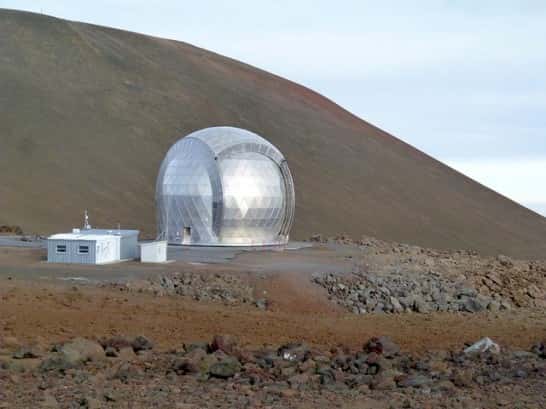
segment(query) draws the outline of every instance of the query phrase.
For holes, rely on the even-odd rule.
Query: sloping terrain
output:
[[[94,224],[136,227],[151,235],[155,234],[154,186],[159,164],[171,143],[195,129],[218,125],[238,126],[261,134],[279,147],[289,161],[296,185],[296,222],[291,237],[303,239],[316,232],[327,234],[345,232],[357,237],[363,233],[386,239],[439,248],[472,248],[487,254],[504,253],[513,257],[546,258],[546,219],[480,185],[404,143],[356,117],[315,92],[255,68],[184,43],[18,11],[0,10],[0,224],[17,224],[27,231],[47,233],[79,225],[83,209],[89,208]]]

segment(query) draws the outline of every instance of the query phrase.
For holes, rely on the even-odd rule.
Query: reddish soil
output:
[[[326,347],[340,343],[353,347],[359,347],[363,341],[375,335],[389,335],[407,351],[422,352],[426,350],[459,348],[466,343],[488,335],[502,345],[525,348],[538,340],[546,338],[546,313],[542,311],[519,310],[494,314],[418,314],[357,316],[339,312],[323,298],[313,297],[315,289],[295,286],[296,281],[290,274],[280,274],[263,280],[259,288],[267,291],[272,303],[272,311],[261,311],[252,306],[227,307],[221,304],[197,302],[174,296],[157,297],[153,295],[94,288],[44,285],[34,282],[1,280],[0,334],[14,336],[21,340],[43,339],[53,342],[77,336],[97,337],[115,334],[143,334],[153,339],[162,348],[176,347],[186,342],[210,339],[215,334],[233,334],[244,344],[255,346],[303,340],[315,345]]]

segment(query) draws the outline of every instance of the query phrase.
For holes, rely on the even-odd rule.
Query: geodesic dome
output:
[[[242,129],[230,127],[213,127],[194,132],[181,139],[171,147],[161,165],[156,188],[156,200],[159,236],[172,244],[236,246],[251,246],[283,244],[287,242],[294,216],[295,200],[293,180],[286,161],[278,149],[259,135]]]

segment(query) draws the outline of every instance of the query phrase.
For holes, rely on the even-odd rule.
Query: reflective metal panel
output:
[[[220,173],[222,181],[224,210],[220,241],[225,242],[247,244],[258,244],[276,242],[282,225],[285,196],[284,185],[279,167],[269,158],[261,154],[250,152],[245,152],[225,157],[219,163]]]
[[[292,176],[280,151],[264,139],[252,132],[230,127],[215,127],[195,132],[180,140],[170,149],[160,168],[156,190],[159,237],[175,244],[210,245],[265,245],[286,243],[293,219],[295,203]]]

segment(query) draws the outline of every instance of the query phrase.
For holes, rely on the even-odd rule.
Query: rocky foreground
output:
[[[482,257],[471,251],[441,251],[365,238],[356,242],[341,236],[297,253],[281,252],[266,256],[287,266],[309,261],[314,266],[328,266],[330,271],[269,273],[250,270],[241,258],[236,265],[214,266],[172,265],[171,269],[125,281],[105,281],[95,284],[26,281],[10,275],[0,286],[0,408],[335,408],[546,408],[546,359],[545,340],[546,262],[515,260],[503,256]],[[129,337],[115,335],[141,333],[147,336]],[[231,337],[213,334],[234,334],[240,342]],[[371,337],[386,333],[389,337]]]
[[[142,336],[131,338],[117,336],[107,339],[94,340],[77,338],[51,346],[19,344],[16,339],[8,337],[2,340],[0,354],[0,407],[5,408],[186,408],[320,408],[324,407],[373,408],[484,408],[496,407],[546,408],[546,352],[544,343],[537,344],[528,350],[504,350],[489,339],[461,351],[432,352],[419,356],[405,353],[387,337],[373,338],[365,342],[359,351],[337,346],[327,351],[314,349],[304,344],[290,344],[253,350],[242,348],[231,336],[217,336],[209,343],[194,343],[169,351],[157,351],[152,341]]]

